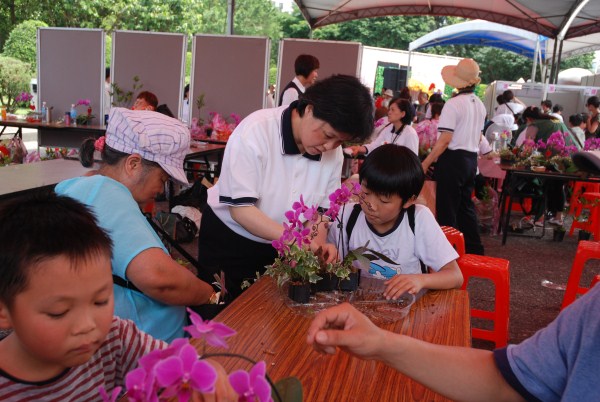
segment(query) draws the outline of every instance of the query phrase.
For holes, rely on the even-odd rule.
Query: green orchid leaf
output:
[[[302,385],[299,379],[295,377],[287,377],[276,382],[275,387],[282,399],[282,402],[303,402],[303,392]],[[274,401],[278,401],[277,397],[273,391],[272,393],[272,397]]]
[[[376,256],[383,261],[384,261],[389,264],[397,265],[399,264],[395,262],[386,256],[380,253],[373,250],[368,250]]]

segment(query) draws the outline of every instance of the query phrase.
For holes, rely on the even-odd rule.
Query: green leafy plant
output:
[[[144,85],[140,82],[140,78],[136,74],[133,78],[132,90],[127,90],[115,82],[110,84],[113,91],[109,92],[113,99],[112,106],[122,107],[129,108],[132,106],[133,97],[134,93],[138,92]]]
[[[196,98],[196,100],[195,104],[198,111],[198,122],[199,126],[204,124],[204,120],[201,116],[201,110],[204,108],[205,104],[205,95],[206,94],[202,93]]]
[[[36,20],[28,20],[20,23],[13,28],[8,37],[4,45],[3,52],[4,56],[12,57],[22,61],[28,64],[30,69],[30,73],[36,72],[37,52],[37,29],[40,27],[49,27],[45,22]]]
[[[22,92],[28,91],[28,88],[31,74],[29,65],[15,58],[2,56],[0,54],[0,105],[5,106],[10,112],[14,111],[16,99]]]

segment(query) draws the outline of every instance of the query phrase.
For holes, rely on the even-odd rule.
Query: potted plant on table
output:
[[[367,245],[354,250],[349,250],[341,261],[324,264],[321,257],[322,249],[312,251],[309,246],[317,233],[318,226],[328,220],[342,224],[339,217],[345,206],[353,197],[360,194],[360,186],[357,182],[352,187],[344,186],[338,189],[329,196],[331,207],[323,213],[319,212],[317,206],[306,206],[301,195],[299,202],[294,203],[291,210],[285,214],[287,220],[284,224],[284,233],[279,239],[272,242],[273,247],[278,251],[278,256],[272,265],[267,266],[266,274],[276,278],[278,286],[288,284],[288,295],[291,299],[300,303],[308,303],[311,284],[316,284],[324,278],[328,278],[319,286],[319,290],[354,290],[358,287],[360,275],[360,269],[354,266],[355,261],[368,266],[369,262],[367,251],[374,254],[379,258],[388,258],[367,248]],[[329,285],[323,287],[326,281]]]

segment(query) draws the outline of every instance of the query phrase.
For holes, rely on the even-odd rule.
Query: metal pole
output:
[[[551,70],[550,77],[549,76],[550,83],[552,83],[552,79],[554,75],[555,67],[555,61],[557,49],[558,41],[555,37],[554,42],[554,46],[553,53]]]
[[[233,35],[234,33],[234,20],[235,4],[235,0],[227,0],[227,20],[226,31],[226,35]]]
[[[561,62],[561,57],[563,45],[564,42],[561,38],[560,43],[558,57],[556,65],[555,74],[555,76],[553,80],[553,83],[557,83],[558,76]]]
[[[535,51],[533,55],[533,63],[531,77],[531,82],[533,83],[535,82],[535,78],[537,66],[537,63],[538,53],[540,53],[540,45],[539,34],[536,43]]]

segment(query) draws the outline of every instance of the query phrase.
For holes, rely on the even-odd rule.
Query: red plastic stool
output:
[[[471,308],[471,317],[477,318],[481,318],[493,321],[494,329],[490,330],[478,328],[472,328],[472,337],[495,342],[495,347],[502,347],[506,345],[508,340],[509,316],[510,283],[509,270],[509,261],[504,259],[470,254],[466,254],[458,259],[458,263],[464,278],[462,289],[466,289],[470,278],[476,277],[492,280],[495,286],[495,307],[493,311],[489,311]]]
[[[596,193],[600,192],[600,184],[585,182],[578,181],[574,183],[572,193],[569,203],[569,215],[575,215],[576,210],[581,208],[581,202],[579,197],[586,192],[591,192]]]
[[[594,259],[600,259],[600,242],[584,241],[580,241],[578,245],[576,253],[571,270],[565,292],[561,309],[563,309],[573,302],[574,302],[578,294],[581,295],[585,294],[590,288],[580,287],[580,280],[586,261]],[[595,283],[592,280],[592,285]]]
[[[573,212],[574,219],[568,235],[572,235],[575,229],[577,228],[591,232],[594,236],[594,240],[599,241],[600,239],[600,192],[585,192],[578,197],[577,205],[574,207]],[[589,216],[587,220],[582,222],[578,221],[577,219],[585,209],[589,210]]]
[[[461,258],[465,253],[465,243],[463,234],[459,231],[453,227],[449,226],[441,226],[442,231],[443,231],[451,245],[452,245]]]

